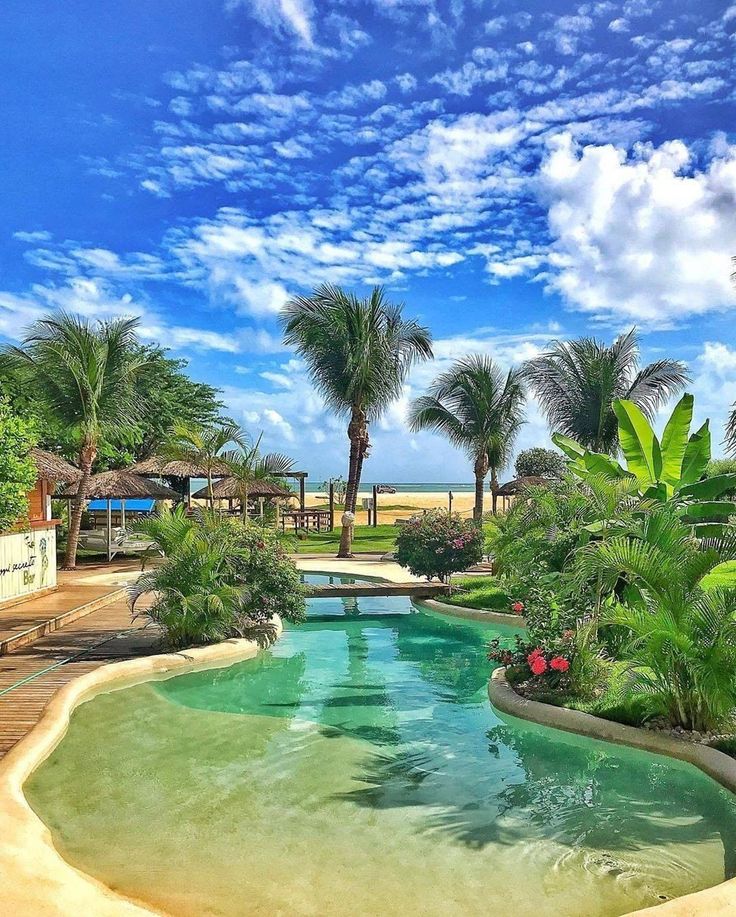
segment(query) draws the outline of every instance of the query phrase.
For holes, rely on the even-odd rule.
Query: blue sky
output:
[[[607,338],[636,322],[647,360],[664,354],[688,361],[701,416],[712,416],[717,442],[727,407],[736,397],[736,363],[730,257],[736,251],[735,4],[710,0],[630,0],[595,3],[451,0],[158,0],[154,3],[12,0],[4,5],[0,97],[5,131],[0,154],[0,336],[15,339],[30,321],[51,309],[71,309],[93,317],[139,314],[142,334],[190,360],[191,375],[222,387],[231,413],[271,449],[288,451],[316,478],[345,471],[344,425],[325,412],[298,361],[281,346],[277,316],[287,296],[328,280],[363,291],[378,282],[434,331],[437,360],[414,371],[403,396],[376,429],[367,480],[465,480],[470,474],[466,459],[431,435],[412,436],[405,427],[406,403],[456,357],[482,350],[507,366],[538,353],[550,339],[587,333]],[[547,442],[546,427],[532,403],[519,446]]]

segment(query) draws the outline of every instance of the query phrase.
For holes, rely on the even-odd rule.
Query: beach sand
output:
[[[448,510],[448,491],[438,491],[434,492],[401,492],[394,494],[378,494],[378,524],[391,524],[397,519],[404,519],[419,513],[423,510],[437,508]],[[452,509],[468,519],[472,516],[474,496],[471,492],[454,493]],[[367,512],[362,509],[362,500],[372,497],[370,491],[361,490],[359,494],[356,524],[363,524],[367,523]],[[326,494],[306,493],[306,504],[308,508],[313,506],[328,507]],[[486,492],[484,509],[491,510],[491,494]],[[336,522],[339,522],[340,512],[336,511]]]

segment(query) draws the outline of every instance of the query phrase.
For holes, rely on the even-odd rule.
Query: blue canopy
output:
[[[148,498],[133,498],[125,500],[125,511],[150,513],[154,511],[155,500]],[[96,499],[89,502],[88,507],[88,511],[107,511],[107,500],[103,499]],[[122,510],[122,501],[119,499],[110,499],[110,505],[113,512]]]

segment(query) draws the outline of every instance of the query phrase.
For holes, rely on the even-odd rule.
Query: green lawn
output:
[[[452,578],[453,592],[450,596],[443,596],[442,601],[448,604],[482,610],[491,610],[511,613],[510,607],[512,600],[500,580],[493,576],[456,576]]]
[[[387,524],[374,527],[365,525],[355,526],[355,535],[353,543],[353,553],[386,553],[395,550],[395,541],[398,531],[397,526]],[[339,546],[341,529],[337,525],[332,532],[311,532],[306,536],[298,538],[288,533],[283,537],[285,545],[289,550],[299,554],[317,553],[336,554]]]

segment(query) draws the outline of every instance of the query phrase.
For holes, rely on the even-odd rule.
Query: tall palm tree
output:
[[[552,342],[548,351],[529,361],[523,369],[524,378],[536,396],[552,431],[562,433],[594,451],[614,453],[618,450],[618,426],[612,407],[614,400],[621,398],[633,401],[650,420],[661,405],[683,388],[689,377],[683,362],[667,359],[657,361],[639,369],[639,344],[635,328],[617,338],[610,347],[593,338]]]
[[[410,408],[409,423],[413,430],[433,430],[447,437],[453,445],[465,450],[473,462],[475,481],[474,519],[481,520],[483,513],[483,497],[485,479],[490,469],[492,475],[493,509],[495,514],[498,482],[497,474],[509,463],[518,432],[524,421],[525,396],[520,371],[512,368],[505,376],[490,357],[483,355],[472,355],[457,362],[434,381],[427,394],[415,400]]]
[[[222,455],[228,445],[234,444],[242,448],[248,448],[248,439],[239,426],[230,420],[222,420],[208,426],[175,424],[172,430],[172,438],[163,450],[168,459],[189,463],[202,469],[207,481],[208,502],[210,509],[214,509],[214,498],[212,493],[213,479],[221,471],[226,470]]]
[[[62,312],[39,320],[29,327],[20,346],[5,348],[4,355],[32,385],[36,395],[65,428],[73,435],[78,447],[78,463],[82,473],[72,508],[64,564],[65,569],[75,569],[82,512],[100,442],[106,433],[135,425],[145,407],[134,385],[136,378],[147,362],[146,352],[140,348],[136,331],[139,320],[131,318],[92,323],[80,317]]]
[[[345,506],[347,512],[354,513],[364,460],[370,448],[368,424],[377,419],[400,394],[409,369],[415,363],[432,357],[430,331],[416,322],[402,317],[402,306],[390,303],[379,286],[363,299],[336,286],[323,284],[308,297],[294,297],[282,311],[285,343],[294,347],[306,363],[312,382],[322,394],[326,403],[338,416],[347,418],[350,450]],[[343,524],[338,557],[351,557],[352,526]]]
[[[294,460],[284,454],[276,453],[261,454],[260,449],[261,435],[253,446],[244,446],[239,450],[233,450],[223,453],[222,458],[228,468],[229,475],[235,480],[240,501],[242,518],[246,520],[249,495],[254,485],[266,483],[281,484],[281,478],[294,468]]]

